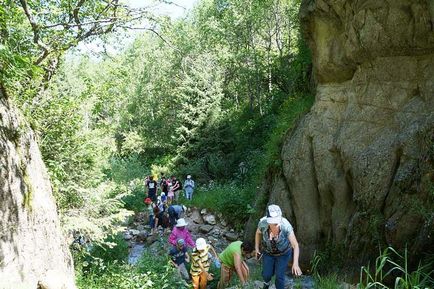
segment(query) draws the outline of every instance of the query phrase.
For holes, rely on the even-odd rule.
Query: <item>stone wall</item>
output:
[[[401,249],[408,241],[411,252],[415,253],[434,250],[433,168],[434,164],[434,1],[424,0],[392,0],[388,1],[366,0],[358,1],[336,0],[303,0],[300,13],[303,29],[313,54],[314,71],[317,82],[316,100],[311,110],[287,136],[282,148],[282,171],[273,173],[259,194],[268,199],[268,203],[278,203],[295,226],[297,238],[301,244],[302,261],[307,265],[314,250],[324,249],[325,244],[344,246],[348,257],[359,259],[371,254],[377,254],[378,245],[390,245]],[[247,234],[251,238],[255,221],[253,217],[249,223]],[[258,210],[264,211],[264,203],[258,203]]]
[[[43,289],[66,289],[75,288],[72,259],[60,228],[59,221],[48,175],[32,130],[28,127],[8,101],[3,91],[0,91],[0,228],[0,289],[35,289],[39,287]]]

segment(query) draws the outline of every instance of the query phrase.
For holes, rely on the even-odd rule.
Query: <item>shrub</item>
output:
[[[420,263],[415,270],[412,270],[409,265],[408,258],[408,252],[406,248],[403,255],[402,255],[392,248],[388,247],[376,258],[375,267],[371,270],[369,266],[361,268],[360,275],[360,282],[357,286],[358,289],[380,288],[385,289],[391,288],[396,289],[404,289],[433,288],[434,282],[433,276],[434,272],[434,260],[429,260],[424,264]]]

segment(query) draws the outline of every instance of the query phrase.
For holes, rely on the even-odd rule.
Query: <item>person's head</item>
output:
[[[187,179],[191,179],[191,175],[187,175]]]
[[[188,224],[185,220],[184,218],[181,218],[177,220],[176,227],[179,230],[184,230],[185,228]]]
[[[176,176],[172,175],[171,178],[172,180],[176,180]]]
[[[198,238],[196,241],[196,248],[198,251],[202,251],[206,249],[207,245],[206,240],[202,238]]]
[[[254,250],[254,246],[252,242],[247,240],[244,240],[241,245],[241,249],[243,257],[244,256],[249,256]]]
[[[153,201],[149,198],[146,198],[144,201],[144,202],[146,205],[150,205],[152,202]]]
[[[161,177],[162,180],[166,180],[166,178],[163,174]]]
[[[183,248],[185,244],[185,240],[183,239],[178,239],[176,244],[178,249],[182,249]]]
[[[281,224],[282,220],[282,213],[280,207],[276,205],[272,204],[267,207],[266,215],[266,219],[269,226],[272,227],[278,226]]]
[[[154,178],[153,175],[149,176],[150,181],[151,180],[155,179]]]

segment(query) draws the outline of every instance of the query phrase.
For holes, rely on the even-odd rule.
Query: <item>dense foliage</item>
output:
[[[175,20],[150,15],[146,9],[132,9],[116,1],[6,1],[0,7],[0,87],[21,110],[32,127],[38,134],[43,158],[49,170],[57,203],[65,230],[76,238],[84,238],[91,249],[83,251],[74,249],[80,285],[84,288],[104,288],[111,284],[118,288],[132,288],[131,280],[141,279],[137,288],[146,288],[157,282],[161,288],[168,285],[150,273],[139,268],[131,269],[120,259],[112,260],[114,253],[105,256],[98,248],[117,244],[119,256],[124,248],[119,240],[112,239],[126,222],[129,210],[138,211],[143,209],[143,176],[151,174],[176,174],[182,179],[190,173],[199,185],[197,201],[212,209],[218,208],[227,215],[233,225],[240,226],[253,211],[252,204],[254,196],[266,169],[280,166],[279,156],[282,139],[302,113],[308,110],[313,101],[310,91],[310,55],[300,35],[297,13],[300,0],[201,0],[187,18]],[[125,27],[143,23],[142,18],[155,24],[129,42],[121,40]],[[98,55],[77,50],[71,51],[81,41],[92,40],[100,36],[104,51]],[[103,264],[104,273],[94,264]],[[128,43],[120,48],[119,43]]]

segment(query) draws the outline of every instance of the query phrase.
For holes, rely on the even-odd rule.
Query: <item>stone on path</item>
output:
[[[203,224],[203,220],[201,215],[199,211],[197,210],[193,210],[191,215],[190,218],[194,223],[199,224]]]
[[[213,229],[213,226],[209,225],[201,225],[199,228],[199,232],[207,234],[208,233]]]
[[[232,242],[237,240],[238,238],[238,234],[237,234],[234,232],[226,232],[224,235],[224,236],[227,240]]]
[[[143,242],[147,239],[148,235],[148,232],[144,230],[143,231],[139,231],[141,232],[137,235],[137,241],[142,242]]]
[[[216,219],[214,215],[207,215],[203,218],[205,222],[206,223],[211,225],[215,225],[216,223]]]
[[[139,235],[140,231],[135,229],[130,229],[129,231],[132,236],[136,236]]]

